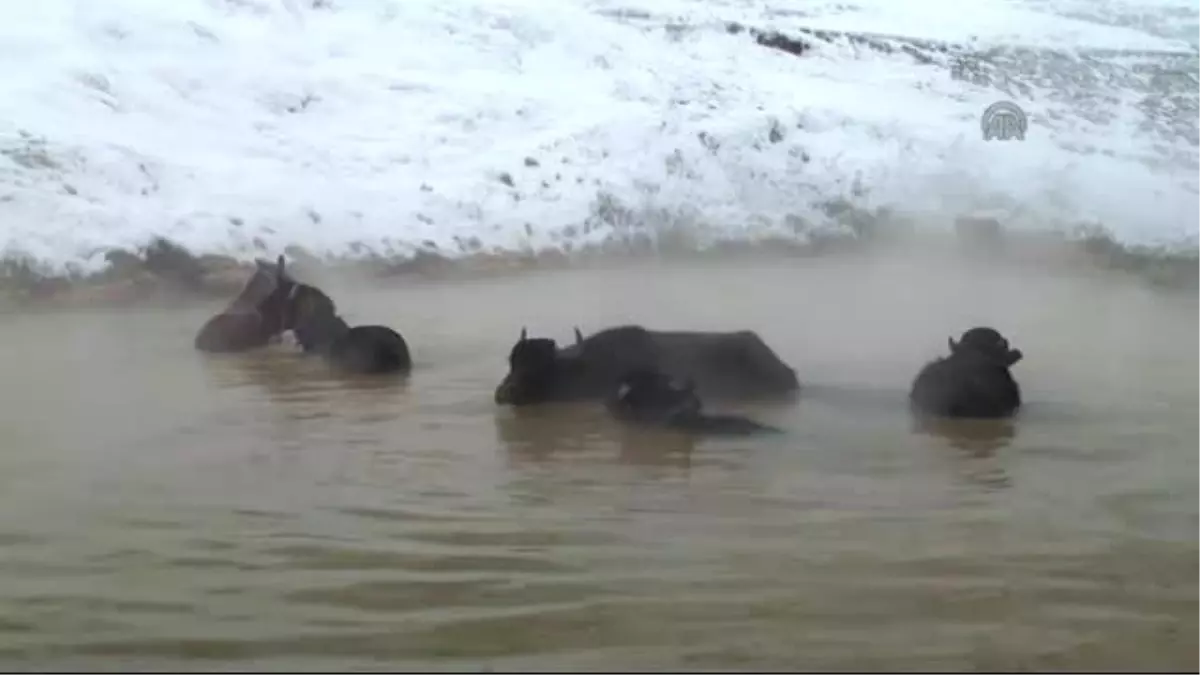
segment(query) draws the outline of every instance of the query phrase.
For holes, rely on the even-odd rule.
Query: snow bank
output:
[[[636,5],[568,0],[109,0],[103,3],[46,0],[0,5],[0,250],[26,254],[55,267],[102,267],[105,248],[138,246],[159,234],[196,251],[249,256],[295,244],[317,253],[402,255],[432,245],[445,252],[561,247],[603,240],[624,224],[603,219],[603,202],[691,224],[699,238],[797,234],[794,215],[814,226],[824,223],[822,204],[842,196],[866,208],[885,206],[920,215],[933,227],[968,209],[1001,208],[1023,223],[1098,221],[1128,242],[1194,239],[1198,225],[1195,67],[1153,114],[1145,113],[1147,92],[1162,88],[1142,57],[1113,56],[1103,63],[1067,58],[1087,72],[1104,72],[1086,96],[1064,91],[1044,73],[1029,75],[1012,94],[950,77],[953,54],[885,52],[844,41],[820,42],[802,58],[759,46],[746,34],[725,31],[727,20],[766,29],[829,28],[968,42],[977,53],[999,44],[1193,53],[1194,45],[1154,31],[1154,21],[1133,29],[1104,23],[1129,7],[1063,5],[1084,18],[1060,17],[1036,3],[979,2],[969,13],[946,1],[802,4],[803,13],[767,3],[666,1]],[[998,98],[1013,98],[1031,117],[1025,142],[983,142],[979,127],[980,111]],[[1188,6],[1176,2],[1138,11],[1176,16]],[[1021,63],[997,61],[1019,81]]]

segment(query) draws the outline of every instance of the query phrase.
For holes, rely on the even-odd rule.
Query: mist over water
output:
[[[0,537],[7,551],[0,563],[0,665],[8,668],[361,669],[433,668],[566,669],[1184,669],[1196,666],[1198,318],[1194,300],[1156,294],[1117,277],[890,253],[857,260],[623,266],[480,281],[365,288],[341,279],[319,279],[350,321],[392,324],[408,338],[418,366],[407,383],[343,380],[281,347],[236,357],[204,357],[190,349],[191,336],[214,306],[172,310],[4,316],[0,371],[12,374],[0,415]],[[777,439],[705,441],[618,426],[593,406],[553,406],[520,412],[497,408],[490,399],[520,328],[567,342],[575,324],[586,333],[626,321],[658,328],[754,329],[795,368],[808,389],[796,404],[737,407],[788,432]],[[1000,328],[1027,356],[1015,369],[1028,405],[1016,421],[914,429],[903,398],[917,367],[944,351],[946,338],[980,322]]]

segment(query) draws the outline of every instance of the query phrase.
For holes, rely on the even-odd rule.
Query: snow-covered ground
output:
[[[1100,222],[1126,242],[1194,241],[1199,227],[1195,0],[971,0],[742,1],[707,0],[41,0],[0,5],[0,253],[25,253],[53,266],[100,267],[106,247],[135,247],[160,234],[201,253],[272,254],[291,244],[330,254],[373,251],[396,255],[434,244],[443,251],[542,248],[604,239],[625,221],[604,217],[613,202],[652,227],[666,221],[690,224],[700,237],[794,233],[795,215],[814,227],[826,223],[822,204],[842,196],[865,208],[887,206],[939,228],[960,212],[987,209],[1028,228],[1063,222]],[[724,30],[730,20],[761,29],[817,28],[955,43],[966,51],[885,52],[848,41],[820,42],[802,58],[756,45],[748,34]],[[1032,124],[1024,142],[984,142],[978,121],[985,106],[1004,97],[1020,103]],[[1001,88],[950,77],[954,59],[981,54]],[[1115,54],[1111,51],[1182,53],[1185,65],[1164,77],[1167,54]],[[1005,45],[1033,51],[989,53]],[[1147,114],[1145,97],[1162,100]]]

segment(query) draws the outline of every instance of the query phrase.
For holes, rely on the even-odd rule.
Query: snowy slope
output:
[[[636,213],[689,224],[703,237],[793,233],[788,214],[822,225],[822,204],[837,197],[918,214],[933,227],[969,209],[1000,209],[1028,227],[1059,221],[1101,221],[1125,241],[1150,242],[1195,238],[1198,226],[1195,51],[1195,3],[973,2],[970,9],[944,0],[803,3],[664,0],[639,6],[602,0],[320,0],[221,0],[45,0],[0,6],[0,251],[25,253],[54,266],[100,267],[105,247],[135,247],[162,234],[196,251],[252,255],[297,244],[315,252],[403,254],[428,244],[444,251],[539,248],[604,239],[614,233],[600,206],[615,201]],[[726,22],[790,31],[806,27],[955,42],[974,55],[1005,44],[1034,49],[991,53],[988,67],[1005,83],[991,87],[950,78],[956,52],[889,53],[844,40],[820,42],[803,59],[756,45],[750,36],[724,30]],[[979,113],[999,97],[1016,99],[1032,118],[1026,142],[983,142]],[[1187,66],[1170,78],[1160,74],[1164,53],[1183,53]],[[1102,50],[1140,50],[1159,54],[1113,55]],[[1166,95],[1147,112],[1147,94]],[[1094,50],[1083,62],[1070,49]]]

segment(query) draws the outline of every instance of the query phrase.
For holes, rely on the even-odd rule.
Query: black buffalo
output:
[[[753,332],[677,332],[651,331],[640,326],[628,325],[602,330],[586,338],[575,328],[575,344],[560,349],[553,339],[528,337],[524,327],[509,356],[509,372],[495,390],[494,401],[502,406],[603,399],[613,391],[626,373],[641,368],[653,368],[673,377],[695,383],[698,395],[707,399],[755,399],[788,397],[797,392],[800,386],[795,373]]]
[[[1022,404],[1020,388],[1009,369],[1023,358],[1022,351],[1010,347],[1008,340],[994,329],[987,327],[975,327],[965,332],[958,341],[948,339],[950,355],[926,364],[918,374],[912,385],[909,398],[913,410],[922,415],[938,417],[999,419],[1012,416]]]
[[[344,372],[362,374],[406,373],[411,370],[412,362],[408,345],[401,335],[389,327],[378,325],[350,326],[337,312],[335,304],[331,298],[315,286],[297,283],[291,287],[285,299],[282,325],[285,330],[291,330],[304,353],[321,355],[336,369]]]
[[[761,424],[743,416],[708,414],[702,411],[703,404],[692,382],[681,382],[658,370],[639,368],[628,373],[621,378],[616,388],[605,401],[605,408],[618,420],[635,424],[670,429],[703,435],[744,436],[765,433],[782,433],[781,429]]]
[[[207,320],[194,338],[194,347],[200,351],[214,353],[243,352],[267,345],[272,339],[282,333],[286,299],[296,284],[287,273],[283,256],[279,256],[275,266],[262,259],[256,260],[257,269],[238,296],[225,310]]]

